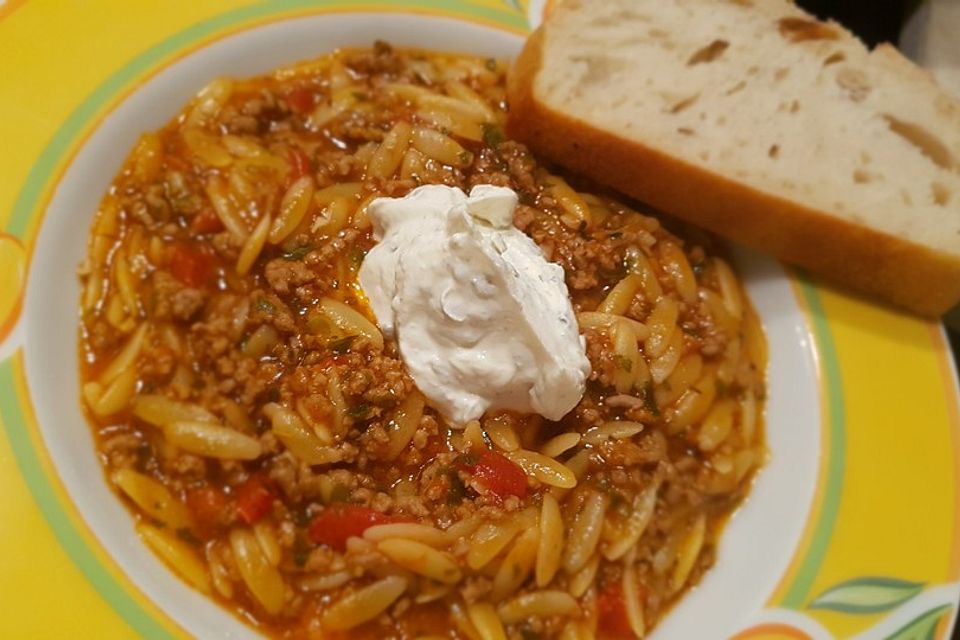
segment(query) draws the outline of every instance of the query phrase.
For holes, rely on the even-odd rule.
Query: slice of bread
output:
[[[837,24],[819,22],[785,0],[565,0],[529,39],[509,78],[509,133],[547,158],[667,212],[920,314],[939,315],[960,300],[960,105],[944,93],[929,76],[887,45],[871,50]]]

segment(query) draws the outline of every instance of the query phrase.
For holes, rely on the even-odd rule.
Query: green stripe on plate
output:
[[[797,280],[809,313],[825,385],[827,408],[829,459],[823,498],[814,531],[804,559],[783,598],[780,606],[796,609],[801,608],[809,596],[810,590],[824,560],[838,515],[842,492],[845,464],[846,422],[842,380],[835,344],[817,288],[806,275],[794,270],[793,275]]]
[[[0,421],[5,426],[7,437],[21,473],[30,491],[58,541],[74,563],[100,594],[141,637],[152,639],[168,639],[174,637],[152,616],[140,606],[106,569],[87,544],[58,498],[50,479],[44,472],[28,431],[26,419],[16,394],[14,357],[0,363]]]

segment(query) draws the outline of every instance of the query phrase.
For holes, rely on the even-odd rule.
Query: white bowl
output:
[[[67,169],[46,212],[30,273],[25,310],[26,372],[43,437],[68,492],[97,538],[139,588],[190,633],[203,638],[244,638],[258,635],[211,601],[186,586],[139,542],[129,513],[108,488],[95,452],[91,431],[80,412],[77,355],[79,289],[74,273],[84,254],[92,213],[140,133],[161,127],[209,80],[219,75],[250,76],[345,45],[367,46],[379,38],[397,45],[468,52],[488,56],[513,56],[522,44],[520,36],[447,18],[413,15],[360,13],[322,15],[286,20],[247,30],[205,47],[181,59],[144,83],[98,126]],[[779,580],[799,540],[814,491],[820,447],[820,405],[812,340],[784,272],[772,261],[738,251],[738,264],[765,326],[770,347],[769,383],[766,425],[771,460],[758,476],[751,495],[724,531],[716,565],[659,626],[654,638],[725,637],[762,609]]]

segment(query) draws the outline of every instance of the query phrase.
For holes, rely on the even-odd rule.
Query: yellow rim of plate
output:
[[[837,638],[873,628],[889,615],[921,601],[920,594],[937,585],[955,583],[960,575],[960,421],[952,360],[941,328],[849,297],[794,273],[790,277],[816,345],[821,396],[821,460],[811,518],[791,562],[767,603],[768,609],[798,611],[802,618],[760,623],[739,633],[738,638],[809,637],[817,633],[802,630],[807,621]],[[0,228],[28,259],[50,197],[76,152],[105,117],[145,80],[197,49],[242,30],[305,15],[334,12],[381,11],[443,15],[525,34],[528,28],[526,2],[455,2],[440,0],[362,2],[277,0],[224,11],[167,37],[128,62],[90,93],[59,126],[35,161],[9,212],[0,212]],[[0,363],[0,419],[20,472],[48,526],[77,568],[109,605],[140,637],[163,638],[182,636],[183,632],[133,585],[92,535],[63,488],[41,439],[24,374],[22,351]],[[946,637],[950,624],[948,608],[935,606],[917,612],[902,630],[930,629],[931,637]],[[0,320],[0,327],[9,330],[19,314],[23,285],[22,274],[1,296],[14,296],[13,312]],[[0,8],[0,22],[32,7],[10,0]]]

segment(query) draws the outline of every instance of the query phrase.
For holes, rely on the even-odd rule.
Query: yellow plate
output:
[[[241,5],[220,0],[195,0],[190,3],[30,3],[8,0],[0,8],[0,141],[0,319],[0,559],[1,638],[58,637],[83,629],[102,637],[186,637],[184,618],[159,605],[158,587],[177,589],[176,581],[164,572],[145,577],[114,560],[118,555],[144,553],[135,540],[106,552],[100,517],[77,489],[77,476],[50,444],[86,426],[52,418],[75,398],[50,393],[57,386],[30,368],[48,335],[38,335],[44,322],[24,322],[38,298],[75,294],[73,271],[52,274],[39,268],[47,254],[33,250],[53,246],[44,215],[70,197],[68,174],[89,152],[96,133],[147,83],[161,76],[185,57],[246,33],[321,16],[351,13],[402,19],[425,14],[480,26],[514,39],[538,21],[550,2],[412,0],[350,3],[333,1],[269,1]],[[813,356],[817,400],[808,408],[811,425],[818,425],[809,504],[782,505],[802,517],[789,552],[760,602],[732,626],[728,635],[738,638],[947,638],[960,591],[960,460],[960,427],[954,371],[941,327],[883,309],[791,273],[788,278],[802,333],[795,336]],[[74,352],[62,352],[62,370],[75,369]],[[86,229],[88,209],[76,210],[78,228]],[[174,112],[157,113],[155,127]],[[789,462],[782,454],[771,466]],[[247,76],[267,68],[236,72]],[[24,294],[30,272],[30,296]]]

